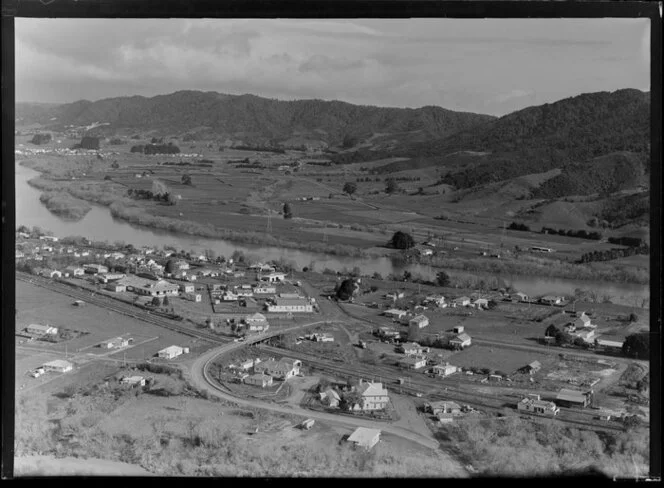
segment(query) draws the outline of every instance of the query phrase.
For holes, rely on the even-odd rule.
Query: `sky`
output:
[[[183,90],[199,90],[238,95],[248,93],[281,100],[308,99],[340,100],[355,104],[415,108],[434,104],[452,110],[501,115],[532,105],[549,103],[583,93],[631,88],[650,91],[650,21],[646,19],[349,19],[39,19],[17,18],[15,22],[16,101],[61,103],[132,95],[153,96]]]

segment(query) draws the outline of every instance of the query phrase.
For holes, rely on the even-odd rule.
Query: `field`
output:
[[[17,332],[32,323],[46,324],[89,332],[87,334],[72,340],[59,343],[36,341],[17,344],[16,384],[34,385],[46,380],[52,375],[46,375],[41,378],[25,378],[25,372],[42,364],[47,360],[66,357],[79,367],[93,362],[92,368],[105,363],[115,364],[127,360],[139,360],[152,357],[158,351],[171,345],[189,346],[192,354],[207,349],[210,345],[201,341],[89,304],[82,308],[74,307],[69,297],[18,280],[16,286]],[[95,347],[101,342],[118,336],[134,338],[134,345],[120,350],[108,350]]]

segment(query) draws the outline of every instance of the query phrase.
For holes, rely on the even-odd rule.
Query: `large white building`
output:
[[[49,325],[31,324],[26,327],[27,332],[31,334],[38,335],[56,335],[58,332],[58,328]]]
[[[359,427],[348,437],[347,441],[352,443],[356,445],[357,447],[361,447],[368,450],[377,444],[380,440],[381,430]]]
[[[44,364],[43,367],[46,371],[52,371],[64,373],[71,371],[73,368],[73,364],[67,361],[63,360],[55,360]]]
[[[268,304],[268,312],[313,312],[313,307],[311,303],[309,303],[307,299],[303,298],[296,299],[276,298],[273,304]]]
[[[158,357],[166,359],[172,359],[184,353],[184,348],[177,346],[173,345],[159,351],[158,352]]]

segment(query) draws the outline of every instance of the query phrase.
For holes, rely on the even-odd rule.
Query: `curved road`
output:
[[[394,425],[364,419],[341,416],[327,413],[307,410],[293,405],[278,405],[254,399],[250,400],[236,397],[225,392],[219,387],[213,384],[207,373],[207,367],[214,359],[220,355],[241,347],[242,343],[231,343],[211,350],[198,357],[191,365],[187,374],[189,381],[197,388],[209,394],[236,404],[260,408],[286,414],[294,414],[352,427],[365,427],[378,429],[383,432],[397,436],[433,450],[446,459],[448,464],[456,466],[456,471],[450,475],[457,476],[468,476],[466,472],[461,465],[439,449],[439,443],[431,436],[425,436]]]

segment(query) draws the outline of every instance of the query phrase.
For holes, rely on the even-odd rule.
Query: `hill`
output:
[[[409,165],[416,167],[439,166],[447,170],[440,182],[460,188],[469,188],[484,184],[506,180],[527,174],[542,173],[574,163],[579,163],[614,153],[621,153],[624,161],[641,160],[645,173],[649,172],[650,110],[650,94],[632,89],[611,92],[590,93],[548,104],[524,109],[439,139],[407,144],[389,152],[390,156],[409,157],[411,161],[402,161],[390,167],[382,167],[381,172],[401,171]],[[368,160],[388,156],[378,151],[365,151],[365,154],[353,154],[352,161],[358,163],[363,155]],[[564,188],[563,177],[550,185],[558,184],[557,195],[573,194],[574,188]],[[334,161],[343,162],[351,157],[338,154]],[[578,174],[578,168],[572,168],[568,175]]]
[[[106,133],[112,133],[118,129],[155,130],[166,135],[195,131],[201,132],[203,136],[239,136],[243,141],[271,144],[297,137],[338,145],[343,143],[345,136],[352,136],[358,142],[377,133],[407,133],[420,130],[426,139],[439,138],[493,120],[492,116],[450,111],[439,107],[429,106],[416,109],[389,108],[355,105],[338,101],[306,100],[282,101],[250,95],[227,95],[214,92],[181,91],[149,98],[138,96],[106,99],[93,102],[85,100],[39,110],[32,106],[17,104],[16,116],[23,124],[40,123],[47,130],[62,130],[68,126],[87,126],[96,122],[110,124],[98,129]]]

